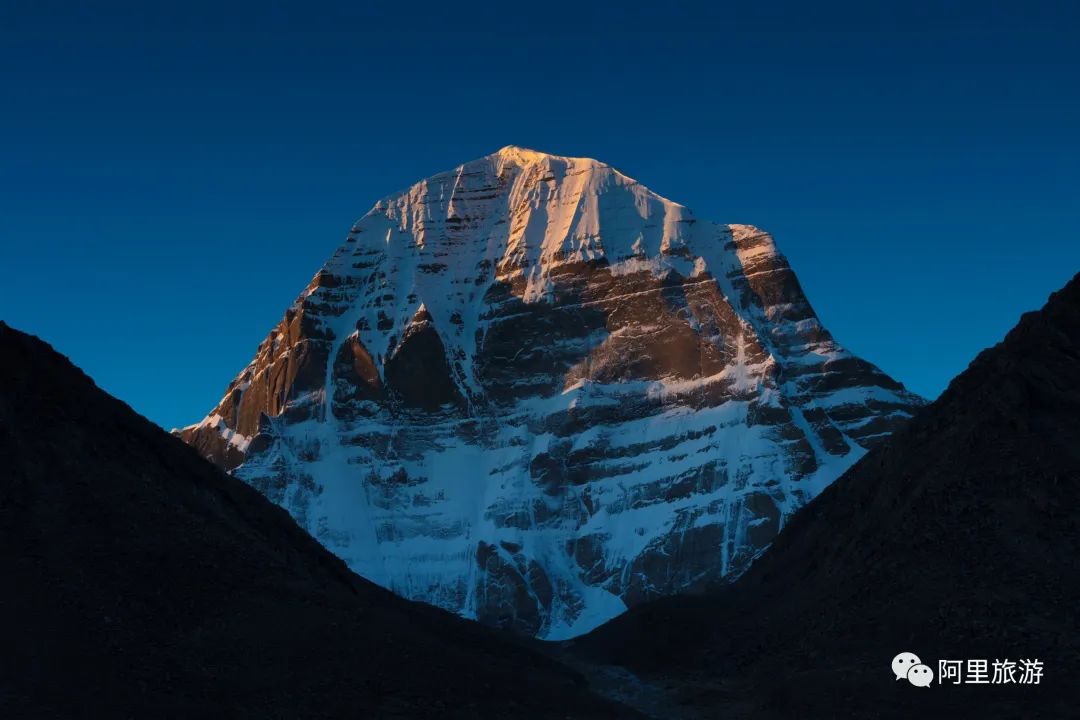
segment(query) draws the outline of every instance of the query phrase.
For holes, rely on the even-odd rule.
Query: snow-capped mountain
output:
[[[286,508],[300,524],[359,573],[407,597],[433,603],[469,617],[553,640],[580,634],[642,601],[736,576],[769,544],[786,518],[830,483],[922,402],[875,367],[844,350],[820,324],[791,269],[768,234],[750,226],[708,223],[601,162],[507,147],[382,200],[358,222],[203,422],[180,431],[184,439]]]

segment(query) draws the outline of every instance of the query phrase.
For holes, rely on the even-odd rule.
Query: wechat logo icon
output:
[[[934,673],[930,667],[922,663],[918,656],[910,652],[902,652],[893,658],[891,666],[896,680],[906,679],[913,685],[919,687],[928,687],[933,683]]]

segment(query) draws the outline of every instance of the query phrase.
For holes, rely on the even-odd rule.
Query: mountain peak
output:
[[[510,157],[534,160],[550,157],[561,157],[553,154],[535,150],[533,149],[515,145],[506,145],[498,150],[494,155],[505,157]]]
[[[508,146],[382,200],[359,221],[204,423],[181,432],[188,441],[278,502],[359,572],[411,598],[426,600],[479,620],[550,638],[573,636],[637,603],[741,572],[793,512],[902,421],[919,401],[896,382],[840,347],[820,324],[789,265],[769,235],[751,226],[708,223],[603,163]]]
[[[608,165],[592,158],[564,156],[515,145],[508,145],[501,148],[490,156],[510,160],[522,164],[531,164],[548,160],[566,161],[608,167]]]

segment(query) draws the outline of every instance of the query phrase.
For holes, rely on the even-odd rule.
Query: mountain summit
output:
[[[573,637],[645,600],[694,589],[739,574],[771,541],[788,516],[827,486],[922,402],[880,371],[842,348],[820,324],[790,267],[768,234],[752,226],[709,223],[603,163],[509,146],[384,198],[358,222],[204,420],[179,432],[185,440],[287,509],[299,523],[357,572],[407,597],[433,603],[480,621],[547,638]]]

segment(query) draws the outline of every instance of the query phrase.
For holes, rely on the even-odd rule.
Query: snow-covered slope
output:
[[[285,315],[206,420],[181,432],[186,440],[273,499],[357,572],[407,597],[427,601],[479,620],[552,639],[583,633],[638,602],[738,575],[771,540],[783,522],[905,418],[920,400],[870,364],[843,350],[821,325],[771,236],[751,226],[707,223],[603,163],[507,147],[379,201],[361,220]]]

